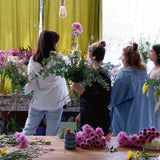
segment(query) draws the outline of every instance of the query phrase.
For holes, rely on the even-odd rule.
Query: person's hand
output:
[[[78,45],[77,41],[74,41],[73,46],[73,50],[77,50],[78,46]]]
[[[80,123],[80,112],[75,119],[76,124],[77,123]]]
[[[75,82],[74,81],[70,87],[71,89],[80,94],[84,94],[83,93],[85,90],[79,83]]]

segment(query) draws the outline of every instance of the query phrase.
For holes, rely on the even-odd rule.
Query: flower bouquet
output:
[[[1,85],[4,87],[4,84],[7,79],[9,79],[11,83],[12,93],[16,92],[15,91],[15,89],[19,91],[17,92],[22,92],[23,90],[24,85],[26,84],[28,80],[27,71],[27,65],[31,56],[32,56],[32,50],[29,46],[27,49],[21,48],[20,47],[18,51],[18,49],[14,48],[11,50],[5,51],[1,51],[0,54],[0,65],[1,65],[0,69]],[[4,93],[4,89],[5,88],[1,88],[1,93]]]
[[[124,132],[121,131],[117,136],[117,139],[119,146],[136,147],[141,147],[153,150],[160,150],[160,132],[156,131],[156,128],[152,127],[147,130],[148,129],[144,129],[138,133],[140,134],[138,135],[136,134],[132,135],[128,135]]]
[[[100,128],[99,127],[94,130],[90,125],[87,124],[82,127],[82,131],[81,131],[77,133],[76,134],[76,145],[80,147],[81,148],[86,149],[95,148],[93,147],[100,148],[105,148],[107,143],[106,144],[106,140],[104,136],[103,138],[104,133],[102,129]]]

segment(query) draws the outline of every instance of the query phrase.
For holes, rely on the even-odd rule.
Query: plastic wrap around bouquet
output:
[[[80,147],[81,148],[86,149],[95,148],[93,147],[100,148],[105,148],[106,146],[106,140],[104,136],[103,138],[104,133],[102,129],[100,128],[99,127],[94,130],[90,125],[87,124],[82,127],[82,131],[76,133],[76,145]]]
[[[156,128],[154,127],[152,127],[147,130],[148,129],[144,129],[138,133],[140,134],[138,136],[137,134],[131,135],[127,135],[126,132],[121,131],[117,136],[117,139],[119,146],[136,147],[141,147],[152,150],[160,150],[160,132],[156,131]]]

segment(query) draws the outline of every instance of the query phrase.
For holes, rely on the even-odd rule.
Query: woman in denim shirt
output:
[[[120,131],[124,131],[130,134],[138,133],[142,129],[151,127],[152,123],[153,113],[154,107],[152,103],[151,103],[146,95],[142,93],[142,88],[145,82],[149,77],[146,72],[146,65],[142,62],[142,58],[140,53],[138,49],[138,45],[134,42],[133,45],[125,47],[123,50],[122,57],[122,62],[124,66],[121,70],[117,75],[115,79],[111,93],[111,103],[110,101],[111,109],[111,128],[114,133],[115,137]]]

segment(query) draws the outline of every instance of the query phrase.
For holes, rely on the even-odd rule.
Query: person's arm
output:
[[[102,104],[108,106],[110,101],[111,86],[110,81],[106,82],[108,83],[110,89],[107,92],[107,90],[102,88],[99,84],[95,84],[94,86],[94,83],[91,87],[87,86],[86,89],[85,89],[77,83],[73,83],[71,87],[71,89],[75,91],[80,94],[82,98],[84,98],[87,102],[88,103],[91,105],[93,105],[97,104],[97,102],[98,101],[99,101],[98,103],[100,104]]]
[[[28,94],[35,89],[36,83],[37,80],[36,80],[34,76],[35,76],[34,72],[33,72],[31,64],[29,62],[27,74],[28,74],[28,80],[29,82],[24,86],[24,90],[25,94]]]

